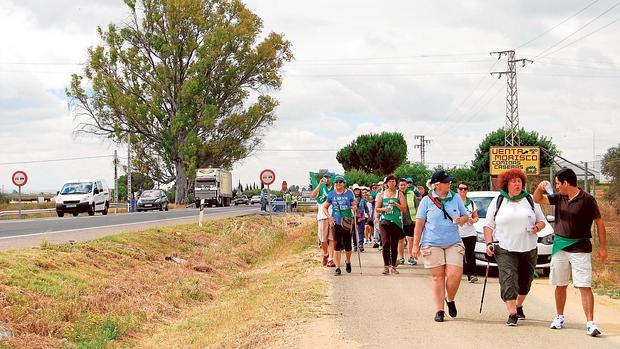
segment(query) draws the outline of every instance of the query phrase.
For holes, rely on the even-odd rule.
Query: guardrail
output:
[[[37,214],[54,212],[57,210],[54,208],[50,208],[48,209],[42,209],[20,210],[0,211],[0,216],[16,215],[23,214]]]

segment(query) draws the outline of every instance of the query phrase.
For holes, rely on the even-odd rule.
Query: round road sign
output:
[[[274,171],[269,169],[264,169],[260,174],[260,181],[265,185],[270,185],[274,183],[275,181],[275,175]]]
[[[27,174],[23,171],[17,171],[13,173],[12,177],[12,181],[15,185],[19,187],[23,186],[27,183],[28,179],[28,178]]]

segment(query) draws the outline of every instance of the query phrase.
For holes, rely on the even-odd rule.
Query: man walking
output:
[[[592,221],[596,224],[599,242],[598,256],[603,261],[607,260],[606,230],[595,198],[577,187],[577,178],[574,171],[566,168],[558,172],[555,177],[556,194],[550,193],[550,183],[546,181],[539,183],[533,196],[535,203],[555,205],[555,235],[551,262],[550,283],[556,285],[555,296],[557,314],[550,325],[550,329],[560,329],[564,327],[564,311],[569,280],[572,276],[574,287],[579,289],[586,318],[586,334],[594,337],[600,335],[601,331],[593,321],[594,305],[594,297],[591,289],[592,271],[591,257],[592,245],[590,240]]]
[[[312,198],[316,199],[318,212],[317,211],[318,233],[319,241],[320,241],[323,254],[322,262],[322,266],[335,267],[335,263],[333,262],[334,240],[334,227],[329,225],[328,217],[323,210],[323,205],[327,199],[328,195],[333,189],[331,181],[332,174],[330,172],[326,172],[323,176],[319,183],[312,193]]]

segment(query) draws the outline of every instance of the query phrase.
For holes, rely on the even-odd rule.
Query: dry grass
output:
[[[609,257],[607,263],[603,264],[597,259],[593,257],[594,265],[593,285],[598,294],[606,294],[614,298],[620,298],[620,216],[617,212],[617,208],[613,203],[600,200],[599,206],[606,228]],[[593,256],[596,256],[596,247],[598,244],[598,236],[593,233],[594,247]]]
[[[3,343],[15,348],[80,347],[84,348],[139,344],[152,333],[165,332],[168,323],[180,321],[194,308],[200,308],[229,297],[231,293],[242,292],[243,287],[263,284],[262,280],[272,280],[277,285],[291,278],[296,264],[280,269],[271,269],[268,264],[311,246],[313,219],[300,217],[274,217],[274,225],[269,225],[267,219],[258,216],[210,222],[203,229],[193,225],[155,229],[137,233],[118,235],[83,244],[51,246],[35,249],[0,253],[0,321],[16,335]],[[165,260],[164,256],[176,256],[187,261],[181,264]],[[255,267],[264,268],[264,272],[252,272]]]

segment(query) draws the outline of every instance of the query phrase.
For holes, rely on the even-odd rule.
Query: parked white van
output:
[[[56,210],[58,217],[63,217],[65,213],[71,213],[75,216],[82,212],[86,212],[91,216],[100,211],[103,215],[107,215],[110,201],[110,194],[108,188],[104,186],[102,180],[77,180],[67,182],[63,185],[61,190],[57,193],[56,202]]]

